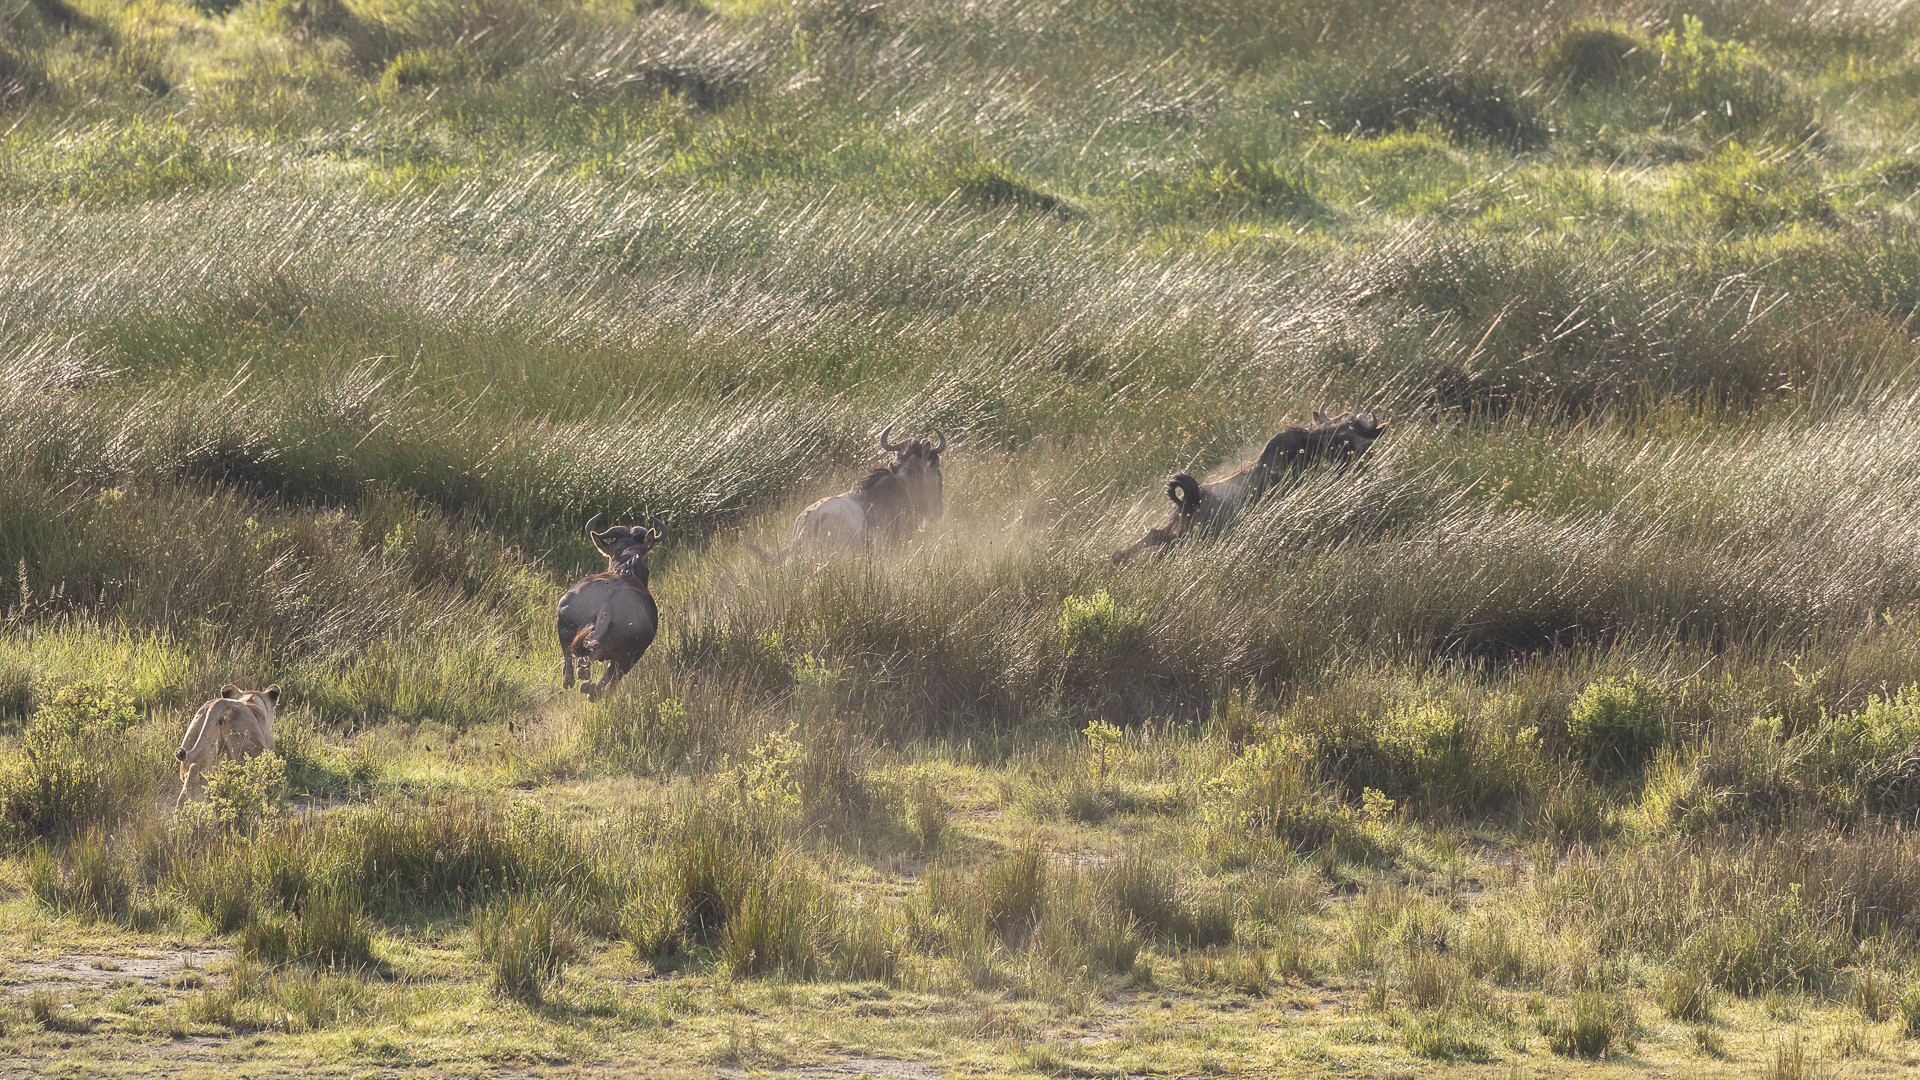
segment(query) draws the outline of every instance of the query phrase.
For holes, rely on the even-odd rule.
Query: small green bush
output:
[[[243,761],[223,760],[207,773],[203,788],[204,800],[184,808],[189,820],[204,821],[218,828],[250,832],[279,809],[286,796],[286,769],[284,760],[274,751],[265,751]]]
[[[1920,805],[1920,732],[1920,686],[1906,686],[1888,695],[1871,695],[1863,708],[1848,713],[1822,714],[1814,729],[1793,738],[1790,770],[1803,788],[1815,792],[1824,809],[1843,814],[1865,811],[1902,813]]]
[[[1654,42],[1660,63],[1654,86],[1671,103],[1667,114],[1673,122],[1702,121],[1712,132],[1725,133],[1772,131],[1796,141],[1814,132],[1813,110],[1792,92],[1781,77],[1762,64],[1741,43],[1711,38],[1698,18],[1688,14]]]
[[[1657,70],[1661,54],[1647,36],[1629,24],[1615,21],[1590,19],[1580,21],[1560,32],[1539,56],[1541,75],[1577,91],[1593,87],[1607,87],[1643,78]]]
[[[1682,206],[1703,205],[1714,224],[1723,229],[1764,228],[1799,221],[1826,222],[1838,217],[1830,197],[1818,186],[1815,166],[1783,156],[1759,154],[1735,141],[1695,167],[1676,193]]]
[[[1639,769],[1667,739],[1668,727],[1665,707],[1654,687],[1640,675],[1630,674],[1623,678],[1599,680],[1587,686],[1568,710],[1568,737],[1574,754],[1596,777],[1607,778]]]
[[[10,761],[0,760],[0,827],[35,837],[67,832],[108,820],[135,791],[138,773],[130,775],[125,758],[128,741],[126,730],[140,718],[131,698],[113,683],[83,681],[59,687],[41,701],[19,736],[20,757]]]
[[[1252,836],[1268,837],[1306,850],[1324,850],[1332,856],[1354,862],[1376,862],[1384,855],[1389,834],[1377,823],[1367,821],[1358,810],[1341,802],[1330,789],[1312,780],[1313,758],[1297,740],[1279,739],[1252,745],[1218,775],[1201,783],[1200,796],[1203,816],[1217,844],[1229,846]]]
[[[1146,623],[1145,615],[1118,602],[1103,588],[1087,596],[1068,596],[1064,598],[1058,624],[1062,638],[1070,649],[1082,649],[1099,656],[1110,656],[1135,644],[1143,633]]]
[[[807,749],[792,738],[793,724],[785,729],[772,732],[738,758],[729,755],[715,779],[719,789],[749,815],[768,815],[775,819],[783,819],[800,809],[802,802],[801,784],[797,774]]]

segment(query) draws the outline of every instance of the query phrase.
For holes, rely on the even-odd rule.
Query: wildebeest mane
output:
[[[897,479],[891,471],[884,467],[878,467],[855,484],[852,490],[857,491],[873,491],[888,483]]]

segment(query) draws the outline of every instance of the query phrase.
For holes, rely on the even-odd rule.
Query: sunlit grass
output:
[[[171,1065],[209,1036],[242,1068],[790,1070],[886,1063],[988,1074],[1661,1071],[1890,1072],[1913,1068],[1916,855],[1920,455],[1915,359],[1914,9],[1897,3],[1743,4],[1570,13],[1517,3],[728,3],[0,0],[0,957],[0,1053],[115,1068],[137,1055]],[[669,522],[651,569],[662,633],[617,694],[594,704],[560,691],[551,602],[601,561],[579,530],[592,514]],[[1353,468],[1314,470],[1160,559],[1114,568],[1106,556],[1164,518],[1167,474],[1223,475],[1252,460],[1274,431],[1324,406],[1377,410],[1389,433]],[[886,431],[947,434],[945,516],[899,547],[780,556],[798,509],[866,473]],[[171,814],[179,728],[225,682],[284,689],[274,758],[225,780],[249,812]],[[35,964],[87,954],[126,968],[151,954],[198,960],[158,980],[81,961],[56,982]]]

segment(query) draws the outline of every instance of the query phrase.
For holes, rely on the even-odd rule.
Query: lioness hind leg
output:
[[[191,800],[198,787],[202,770],[198,763],[186,762],[181,765],[182,788],[176,800],[176,811],[182,809],[187,802]]]

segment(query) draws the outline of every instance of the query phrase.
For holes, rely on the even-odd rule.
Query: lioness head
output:
[[[259,711],[268,723],[272,723],[275,718],[280,689],[276,683],[261,691],[243,691],[231,683],[222,687],[220,696],[225,699],[237,701],[250,706]],[[230,714],[222,711],[217,722],[223,729],[230,726]]]

